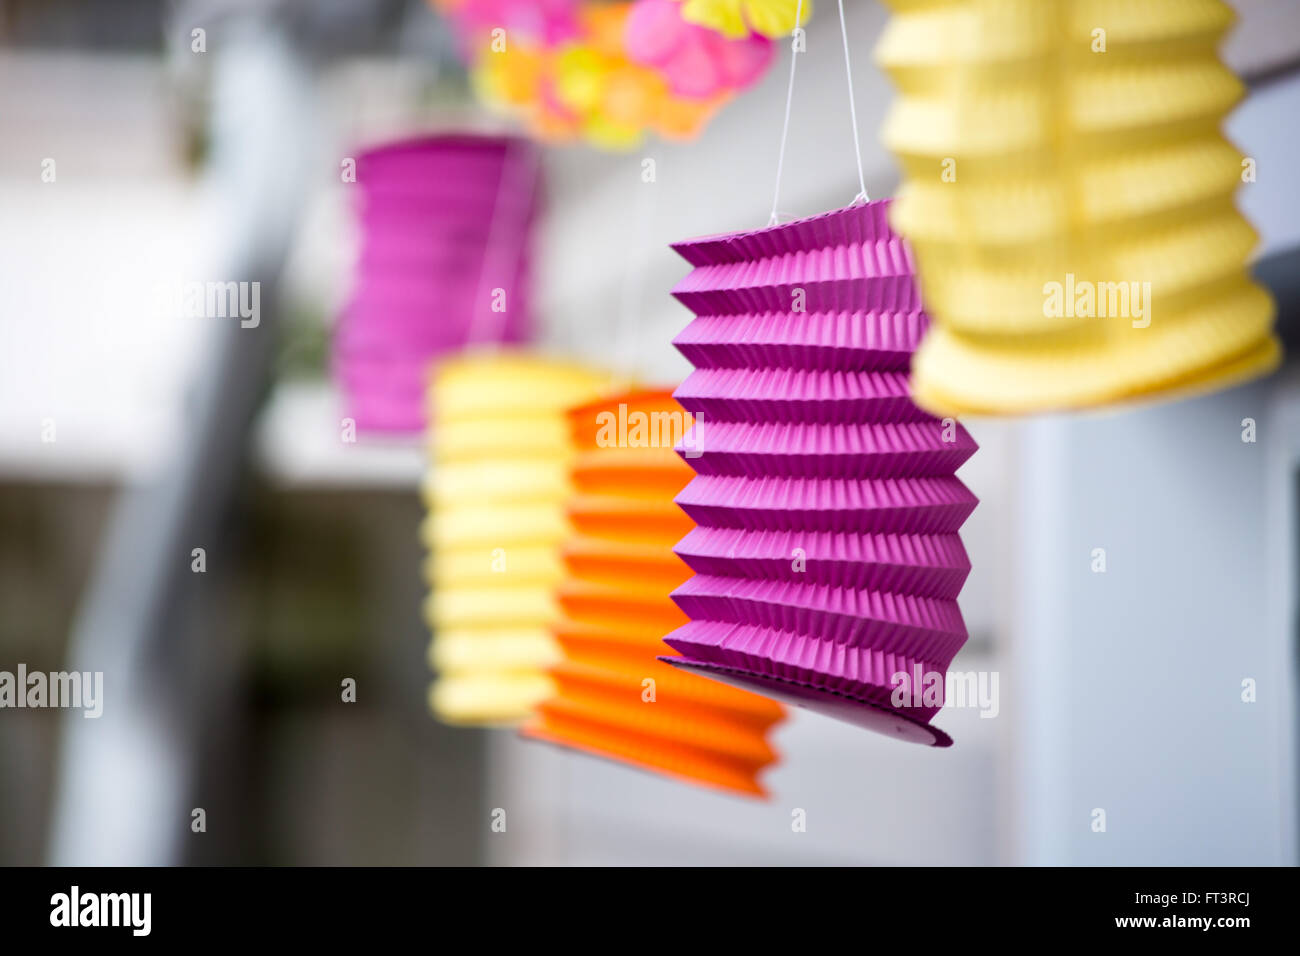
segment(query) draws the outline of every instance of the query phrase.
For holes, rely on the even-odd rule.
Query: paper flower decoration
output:
[[[356,190],[360,247],[350,299],[335,328],[332,355],[333,371],[344,395],[347,413],[361,429],[418,432],[425,428],[424,395],[429,362],[442,353],[463,346],[476,327],[485,341],[522,341],[530,327],[528,241],[535,215],[536,197],[533,147],[524,141],[463,135],[445,135],[397,142],[358,155]],[[494,289],[503,293],[505,311],[491,314]]]
[[[682,656],[667,662],[909,740],[948,745],[948,736],[929,724],[938,708],[920,689],[943,681],[948,665],[967,637],[956,599],[970,566],[957,532],[977,501],[953,473],[977,448],[962,426],[924,414],[908,398],[908,359],[928,325],[914,280],[910,250],[888,227],[888,201],[877,201],[770,228],[679,243],[673,247],[695,268],[673,291],[697,316],[674,342],[696,368],[674,395],[697,419],[680,448],[697,475],[675,500],[698,525],[675,549],[697,574],[672,594],[691,622],[665,638]]]
[[[682,5],[676,0],[638,0],[632,5],[626,24],[625,47],[631,62],[655,69],[663,76],[673,94],[693,99],[708,98],[725,92],[747,88],[765,72],[772,60],[773,44],[764,37],[746,32],[738,38],[729,39],[714,31],[688,22],[682,18]]]
[[[708,27],[730,38],[742,37],[751,31],[770,38],[790,35],[794,29],[799,0],[684,0],[682,17],[688,21]],[[803,0],[799,26],[805,25],[812,11],[812,0]]]
[[[550,630],[557,613],[553,591],[563,575],[557,548],[570,532],[563,508],[569,495],[570,443],[563,410],[602,392],[607,377],[588,369],[523,354],[466,355],[446,362],[437,370],[430,389],[432,468],[422,490],[430,511],[420,535],[431,553],[425,574],[432,588],[425,615],[434,633],[429,662],[441,675],[431,688],[430,703],[436,715],[450,723],[509,723],[521,719],[553,689],[543,670],[559,657]]]
[[[901,90],[883,135],[905,169],[894,225],[916,248],[926,302],[936,324],[913,364],[916,401],[938,413],[1019,413],[1095,406],[1219,388],[1265,372],[1279,361],[1271,300],[1245,271],[1257,236],[1232,204],[1244,163],[1220,132],[1221,120],[1241,96],[1242,86],[1214,52],[1233,15],[1220,0],[1181,0],[1046,2],[1039,0],[958,0],[920,5],[890,0],[896,11],[880,43],[877,57]]]
[[[614,150],[633,149],[649,132],[674,140],[692,138],[736,91],[753,83],[772,60],[771,43],[748,32],[732,40],[684,21],[681,6],[670,0],[641,0],[635,3],[581,3],[569,31],[507,30],[504,44],[471,43],[471,79],[480,98],[521,117],[535,137],[552,142],[581,139],[597,147]]]
[[[536,136],[557,140],[581,138],[598,147],[615,150],[633,148],[641,142],[647,129],[671,139],[692,138],[726,98],[726,93],[698,100],[673,95],[666,80],[656,71],[629,61],[622,45],[630,4],[585,6],[581,12],[579,37],[550,50],[513,46],[502,53],[481,55],[476,66],[476,86],[490,102],[497,89],[527,90],[514,101]]]
[[[535,717],[523,726],[524,734],[709,786],[743,793],[762,794],[756,775],[776,758],[766,740],[768,729],[784,715],[781,707],[769,700],[676,670],[658,661],[664,635],[687,621],[668,594],[690,576],[690,571],[672,552],[673,545],[692,525],[672,499],[691,478],[691,470],[674,454],[673,443],[690,421],[666,392],[632,391],[579,407],[569,414],[575,448],[569,516],[575,532],[562,549],[566,575],[558,593],[562,616],[554,631],[564,657],[550,671],[558,692],[540,704]]]
[[[455,23],[463,41],[471,46],[483,42],[496,29],[504,30],[507,44],[516,39],[525,39],[545,47],[551,47],[575,35],[577,31],[577,15],[581,0],[432,0],[433,6]]]

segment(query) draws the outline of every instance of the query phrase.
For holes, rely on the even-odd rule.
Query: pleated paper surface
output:
[[[672,552],[673,544],[692,528],[692,522],[673,502],[673,497],[691,479],[691,470],[673,451],[691,419],[668,393],[638,389],[576,408],[569,415],[575,451],[568,515],[574,531],[563,546],[564,577],[557,594],[562,616],[554,631],[563,655],[550,672],[557,688],[524,727],[524,734],[700,784],[734,792],[763,794],[758,774],[776,758],[767,740],[768,731],[783,715],[781,706],[765,698],[673,669],[656,659],[666,651],[661,638],[688,621],[669,595],[692,571]]]
[[[1267,372],[1279,362],[1279,345],[1272,332],[1273,302],[1246,272],[1256,235],[1234,206],[1233,196],[1251,166],[1221,134],[1222,120],[1244,92],[1242,84],[1218,59],[1216,49],[1232,21],[1232,11],[1220,0],[886,0],[894,12],[876,53],[900,91],[882,135],[905,169],[893,224],[915,247],[926,305],[935,324],[913,363],[916,401],[938,414],[1015,414],[1133,402],[1218,389]]]
[[[432,468],[423,490],[429,512],[420,534],[430,553],[426,573],[431,589],[425,614],[434,635],[429,662],[439,674],[429,693],[432,710],[447,723],[496,724],[517,722],[554,689],[545,670],[559,658],[551,628],[559,612],[553,591],[563,575],[558,548],[571,531],[564,507],[570,493],[571,445],[563,411],[574,403],[588,400],[608,388],[605,374],[520,353],[487,353],[450,360],[439,368],[430,386]]]
[[[909,358],[929,325],[915,285],[910,248],[889,228],[889,202],[863,204],[769,229],[682,242],[674,247],[695,268],[673,291],[697,316],[675,342],[696,368],[674,395],[697,418],[678,450],[697,475],[675,500],[696,525],[675,549],[696,574],[674,591],[673,598],[690,620],[665,639],[681,656],[667,662],[906,739],[940,745],[951,741],[930,723],[938,707],[894,696],[897,674],[943,674],[968,635],[955,600],[971,567],[957,532],[977,502],[954,473],[977,447],[961,424],[922,412],[908,396]]]
[[[331,361],[349,413],[361,430],[420,433],[426,425],[425,392],[429,363],[440,355],[462,347],[475,332],[480,343],[523,341],[530,328],[530,235],[536,210],[531,148],[520,141],[496,137],[444,134],[390,143],[361,153],[356,160],[354,192],[359,247],[350,297],[335,328]],[[507,297],[508,308],[483,319],[495,288]]]

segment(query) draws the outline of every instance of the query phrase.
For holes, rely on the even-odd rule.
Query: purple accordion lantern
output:
[[[425,428],[427,375],[432,359],[468,345],[521,342],[529,336],[529,238],[537,210],[538,157],[533,146],[516,139],[456,134],[431,136],[389,144],[362,153],[357,160],[357,216],[362,236],[351,294],[334,334],[332,365],[350,415],[361,430],[417,433]]]
[[[672,595],[691,621],[665,638],[683,657],[662,657],[667,663],[907,740],[945,747],[953,741],[930,722],[942,705],[946,670],[968,636],[956,599],[971,567],[958,532],[978,501],[953,473],[978,447],[960,423],[923,413],[909,398],[909,361],[927,328],[909,247],[888,226],[888,201],[875,201],[770,228],[681,242],[672,247],[694,267],[672,293],[697,315],[674,343],[696,368],[674,395],[697,423],[678,448],[697,475],[675,500],[698,525],[675,549],[696,574]]]

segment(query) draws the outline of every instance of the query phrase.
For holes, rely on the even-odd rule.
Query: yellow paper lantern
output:
[[[569,495],[570,444],[563,411],[574,403],[589,400],[607,387],[607,376],[589,369],[523,354],[494,353],[459,357],[440,366],[430,387],[431,470],[422,490],[430,512],[422,528],[422,540],[431,553],[425,572],[432,589],[425,614],[434,633],[429,662],[440,675],[430,690],[430,705],[437,716],[450,723],[510,723],[525,717],[532,705],[553,691],[544,670],[559,657],[549,629],[556,617],[554,589],[563,574],[556,548],[570,533],[563,507]]]
[[[1222,119],[1243,94],[1242,84],[1217,58],[1216,48],[1234,15],[1221,0],[886,0],[895,12],[876,54],[901,91],[885,126],[884,139],[903,165],[905,180],[894,208],[893,225],[913,243],[932,329],[913,363],[914,399],[935,414],[1018,413],[1097,406],[1217,389],[1265,373],[1279,362],[1271,299],[1246,273],[1256,235],[1232,203],[1243,169],[1242,157],[1220,132]]]
[[[669,594],[692,575],[690,570],[673,552],[673,547],[694,525],[673,500],[694,474],[672,449],[689,427],[689,417],[666,391],[637,390],[578,407],[569,415],[575,447],[569,515],[575,531],[562,548],[565,576],[557,594],[562,616],[554,628],[563,656],[550,672],[557,689],[523,727],[524,734],[710,787],[747,794],[763,794],[757,774],[776,759],[766,735],[784,709],[768,699],[670,667],[656,657],[676,653],[662,643],[663,636],[688,622]]]

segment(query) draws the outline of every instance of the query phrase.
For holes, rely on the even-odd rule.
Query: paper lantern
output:
[[[557,615],[553,591],[563,575],[557,548],[570,532],[564,509],[569,493],[570,442],[563,411],[607,388],[607,376],[586,368],[523,354],[490,353],[460,357],[441,364],[430,387],[432,467],[422,490],[430,511],[420,535],[431,552],[425,574],[432,588],[425,615],[434,633],[429,662],[440,675],[430,691],[430,705],[438,717],[451,723],[509,723],[522,719],[533,705],[553,691],[544,670],[559,657],[550,629]]]
[[[977,446],[955,421],[941,421],[918,409],[909,398],[908,362],[928,323],[918,295],[909,248],[888,226],[889,201],[877,201],[770,228],[678,243],[674,247],[694,268],[673,291],[697,316],[674,342],[696,368],[674,395],[697,419],[680,448],[697,475],[675,500],[698,525],[675,549],[696,574],[672,595],[692,620],[665,639],[682,657],[667,662],[905,739],[941,745],[952,741],[930,723],[938,707],[910,683],[942,680],[967,635],[956,598],[970,567],[957,532],[977,500],[953,473]]]
[[[442,135],[393,143],[358,155],[356,185],[360,246],[351,296],[335,330],[332,361],[348,413],[360,429],[418,433],[425,425],[424,399],[429,361],[474,339],[480,343],[521,341],[530,328],[528,239],[535,213],[535,157],[524,141],[464,135]]]
[[[1243,93],[1242,83],[1217,59],[1216,48],[1233,16],[1220,0],[953,0],[925,3],[888,0],[895,13],[881,40],[877,56],[901,91],[883,133],[906,172],[893,224],[915,247],[926,304],[936,323],[914,362],[914,393],[919,404],[939,413],[1017,413],[1096,406],[1221,388],[1269,371],[1279,360],[1271,299],[1245,271],[1257,236],[1232,204],[1244,168],[1241,156],[1219,131],[1222,120]]]
[[[668,594],[690,576],[690,570],[671,552],[674,544],[693,524],[672,500],[691,478],[691,469],[674,453],[674,441],[682,435],[690,419],[666,392],[632,391],[579,407],[569,414],[576,454],[572,469],[573,496],[568,509],[574,532],[562,549],[566,575],[557,595],[562,613],[554,632],[564,656],[550,671],[558,690],[522,729],[526,735],[724,790],[763,794],[756,775],[776,758],[766,739],[769,728],[783,717],[783,708],[768,699],[678,671],[658,661],[663,636],[687,621]]]

